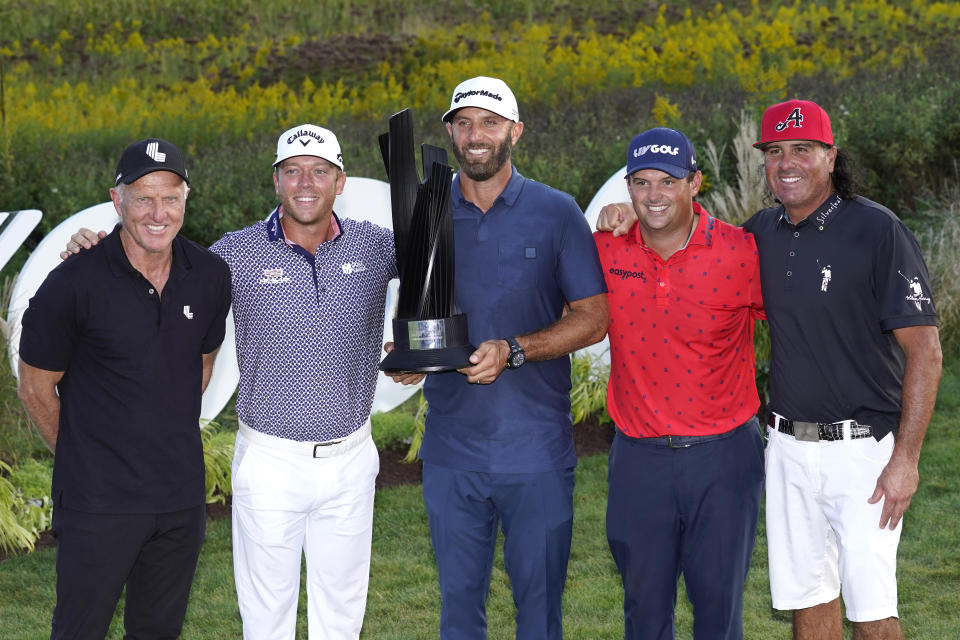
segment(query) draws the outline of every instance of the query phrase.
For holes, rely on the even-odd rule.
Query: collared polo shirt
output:
[[[758,409],[753,346],[754,319],[764,317],[755,240],[744,230],[715,219],[694,202],[699,219],[688,244],[665,260],[643,242],[639,224],[618,239],[607,231],[594,234],[606,278],[610,311],[609,335],[611,368],[607,396],[608,410],[618,429],[635,438],[725,433],[747,421]]]
[[[457,174],[451,192],[455,249],[455,300],[467,317],[471,344],[478,345],[486,340],[528,334],[543,328],[560,318],[564,301],[575,301],[606,292],[588,222],[571,196],[524,177],[514,169],[506,188],[486,213],[464,198]],[[576,464],[570,414],[570,359],[566,356],[552,360],[527,363],[515,370],[506,370],[490,385],[470,385],[458,371],[428,375],[424,390],[429,405],[420,457],[426,462],[470,471],[495,472],[536,472],[566,468]]]
[[[224,262],[207,250],[179,236],[174,239],[172,266],[161,297],[126,258],[118,227],[94,248],[71,257],[53,269],[37,292],[23,316],[20,355],[25,363],[40,369],[65,372],[57,388],[61,402],[52,491],[54,506],[94,513],[164,513],[198,506],[205,502],[204,461],[198,425],[201,405],[202,355],[214,351],[222,343],[230,299],[230,274]]]
[[[370,415],[382,346],[383,321],[387,285],[397,274],[392,231],[367,222],[336,218],[341,234],[321,244],[313,254],[285,241],[277,209],[264,220],[244,229],[226,234],[210,248],[229,264],[233,278],[233,306],[240,377],[236,409],[241,420],[257,431],[296,441],[323,441],[346,437],[362,426]]]
[[[892,332],[896,328],[937,324],[927,269],[914,236],[890,210],[863,197],[845,200],[834,194],[800,224],[792,225],[782,206],[760,211],[744,225],[755,236],[759,250],[763,291],[771,337],[770,409],[790,419],[813,422],[829,422],[852,419],[873,427],[877,439],[898,428],[905,357]]]

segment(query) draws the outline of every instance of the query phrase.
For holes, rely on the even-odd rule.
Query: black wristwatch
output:
[[[506,367],[510,369],[517,369],[525,363],[526,357],[524,349],[519,344],[515,338],[511,337],[508,337],[504,339],[509,345],[511,352],[507,358]]]

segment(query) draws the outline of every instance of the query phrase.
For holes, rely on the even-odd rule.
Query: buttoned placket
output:
[[[172,293],[175,289],[174,282],[177,276],[176,272],[175,265],[171,264],[171,269],[164,290],[163,296],[161,296],[149,279],[137,270],[131,266],[131,270],[137,289],[143,292],[150,300],[153,307],[153,311],[155,319],[155,330],[159,333],[163,327],[164,310],[171,304],[169,301],[172,297]]]
[[[158,333],[162,328],[163,310],[163,301],[153,285],[145,276],[137,271],[135,276],[138,280],[137,286],[146,288],[146,294],[154,308],[155,322],[155,329]]]
[[[835,216],[843,200],[835,193],[812,214],[795,225],[790,221],[785,211],[781,211],[777,226],[785,224],[790,235],[785,257],[784,280],[784,290],[789,291],[793,289],[793,285],[796,280],[795,274],[801,251],[801,233],[806,234],[811,233],[815,230],[821,233]]]
[[[790,234],[785,260],[784,279],[784,290],[792,290],[795,281],[794,272],[799,259],[801,239],[801,229],[806,226],[807,221],[805,220],[796,225],[789,223],[788,230]]]
[[[338,236],[321,244],[318,248],[313,260],[313,272],[316,296],[318,307],[327,293],[327,285],[323,278],[322,269],[326,267],[335,253],[335,244],[342,235],[342,231]]]
[[[319,307],[327,290],[327,286],[322,280],[320,270],[328,263],[333,251],[333,244],[340,236],[339,236],[320,245],[315,253],[311,253],[302,247],[296,244],[288,243],[284,240],[279,240],[294,254],[307,263],[310,269],[315,291],[315,301]]]
[[[654,296],[657,308],[665,308],[669,305],[671,292],[671,277],[672,269],[669,263],[673,256],[665,262],[654,250],[644,246],[643,249],[647,254],[652,263],[653,272],[656,280],[655,283]]]

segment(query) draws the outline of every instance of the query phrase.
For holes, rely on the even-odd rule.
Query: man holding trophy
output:
[[[450,109],[443,116],[460,169],[451,186],[456,305],[469,320],[469,342],[478,346],[469,356],[469,363],[456,371],[430,373],[424,385],[429,407],[420,455],[423,462],[423,489],[442,593],[441,638],[486,638],[485,604],[499,526],[505,533],[504,554],[517,608],[517,639],[562,638],[561,603],[572,534],[575,455],[570,414],[570,352],[602,340],[607,330],[608,316],[605,283],[588,223],[572,196],[523,177],[511,164],[512,150],[523,131],[514,94],[502,80],[479,76],[461,83],[453,93]],[[390,372],[398,382],[418,382],[424,374]]]

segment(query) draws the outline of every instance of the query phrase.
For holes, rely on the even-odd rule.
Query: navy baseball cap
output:
[[[189,183],[187,171],[182,154],[178,148],[170,142],[156,138],[149,138],[129,145],[124,151],[118,163],[116,172],[115,185],[123,184],[130,184],[143,176],[156,171],[169,171],[179,176],[185,181]]]
[[[684,178],[690,173],[698,170],[696,156],[692,144],[684,134],[674,129],[662,127],[657,127],[644,132],[633,138],[627,150],[626,175],[629,176],[635,172],[644,169],[656,169],[667,173],[676,178]]]

